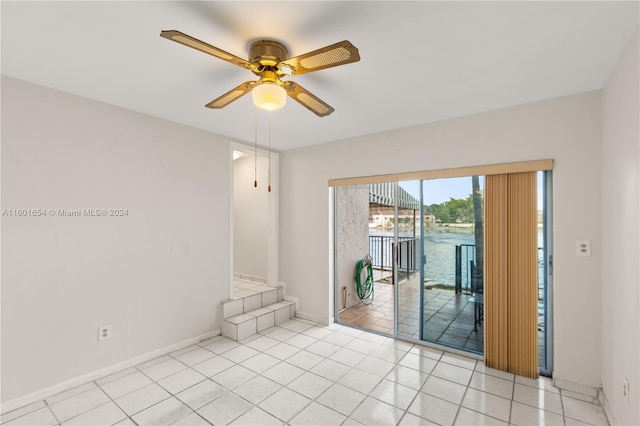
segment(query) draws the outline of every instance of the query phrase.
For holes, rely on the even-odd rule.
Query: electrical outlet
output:
[[[576,243],[576,255],[579,256],[591,256],[591,241],[589,240],[577,240]]]
[[[111,325],[103,325],[98,328],[98,342],[102,341],[107,340],[111,338]]]
[[[627,402],[628,406],[630,403],[629,386],[629,382],[627,378],[625,376],[623,379],[623,393]]]

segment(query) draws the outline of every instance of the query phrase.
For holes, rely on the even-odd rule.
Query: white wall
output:
[[[2,217],[2,401],[9,401],[42,389],[220,328],[219,303],[228,297],[229,267],[229,247],[230,147],[226,138],[75,96],[4,77],[2,81],[2,208],[82,209],[87,208],[128,208],[126,217]],[[111,323],[113,339],[97,343],[97,327]]]
[[[281,202],[281,245],[280,268],[281,278],[287,282],[289,294],[299,297],[299,313],[313,319],[327,321],[332,315],[332,297],[327,295],[327,288],[332,288],[329,259],[327,179],[340,178],[551,158],[555,160],[554,178],[555,324],[555,377],[590,386],[600,386],[601,348],[601,328],[600,277],[601,273],[600,150],[600,92],[584,94],[534,103],[465,117],[289,151],[281,154],[282,197]],[[593,257],[576,257],[575,240],[592,240]]]
[[[257,178],[258,186],[254,188],[255,173],[254,156],[242,156],[233,162],[233,213],[234,243],[233,272],[259,278],[267,279],[267,260],[268,198],[268,158],[257,156]]]
[[[640,195],[640,132],[639,127],[640,107],[639,36],[637,31],[619,61],[603,90],[602,159],[602,238],[603,266],[602,270],[603,342],[603,361],[602,365],[603,389],[608,400],[615,422],[622,425],[640,425],[640,272],[638,267],[640,256],[640,212],[639,207]],[[623,376],[630,380],[630,404],[625,400],[622,390]]]

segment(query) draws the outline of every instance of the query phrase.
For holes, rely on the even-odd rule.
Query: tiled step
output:
[[[250,294],[231,300],[226,301],[222,303],[222,335],[226,337],[237,341],[258,333],[268,328],[295,317],[295,303],[283,301],[283,287],[273,287],[261,286]]]
[[[295,317],[295,304],[287,301],[281,301],[266,306],[223,319],[222,330],[222,335],[233,340],[241,340]]]
[[[261,292],[254,291],[252,294],[226,301],[222,303],[222,314],[224,319],[244,313],[248,312],[252,310],[276,303],[283,300],[283,291],[282,287],[273,287],[261,286]]]

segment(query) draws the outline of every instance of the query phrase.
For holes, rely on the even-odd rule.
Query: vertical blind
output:
[[[485,191],[485,363],[489,367],[532,378],[538,378],[537,337],[537,213],[536,172],[486,175]]]

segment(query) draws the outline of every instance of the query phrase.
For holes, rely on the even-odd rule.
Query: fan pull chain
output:
[[[268,113],[269,121],[268,120],[269,130],[269,137],[268,144],[269,142],[268,153],[269,157],[268,158],[268,192],[271,192],[271,185],[270,181],[271,175],[271,127],[271,113]]]
[[[258,111],[256,106],[255,110],[254,119],[254,144],[255,148],[254,163],[254,187],[258,188],[257,187],[257,138],[258,128],[257,130],[258,124]]]

